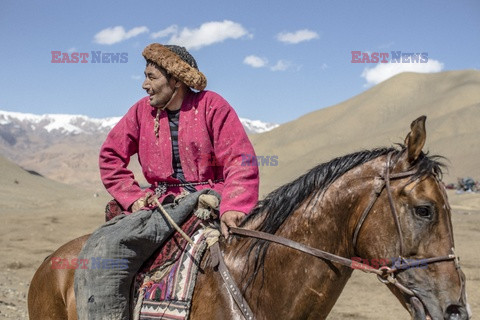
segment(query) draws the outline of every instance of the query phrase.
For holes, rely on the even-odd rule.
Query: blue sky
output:
[[[241,117],[279,123],[293,120],[309,112],[341,102],[364,91],[376,83],[404,70],[427,72],[468,69],[480,69],[480,1],[323,1],[317,0],[295,1],[261,1],[257,0],[227,1],[71,1],[19,1],[3,0],[0,5],[1,72],[0,81],[0,110],[41,114],[48,113],[81,114],[97,118],[123,115],[134,103],[146,94],[141,88],[145,63],[140,51],[151,42],[182,44],[195,56],[201,71],[208,77],[208,89],[218,92],[227,99]],[[351,63],[352,51],[379,52],[428,53],[428,63]],[[77,52],[128,53],[128,63],[91,63],[91,53],[87,63],[52,63],[52,51]]]

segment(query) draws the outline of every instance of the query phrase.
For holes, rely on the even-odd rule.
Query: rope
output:
[[[138,320],[140,319],[140,315],[141,309],[145,295],[145,292],[146,288],[144,287],[142,287],[139,292],[138,298],[133,311],[133,320]]]
[[[195,244],[191,238],[179,227],[167,212],[163,207],[159,201],[156,197],[153,197],[153,200],[170,224],[180,233],[183,238],[189,242],[192,246],[195,245]]]
[[[154,132],[157,139],[159,136],[159,120],[160,114],[162,110],[163,109],[157,108],[156,115],[156,116],[154,120]]]

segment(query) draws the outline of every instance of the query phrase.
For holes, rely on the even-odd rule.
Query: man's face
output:
[[[174,92],[174,84],[175,82],[171,76],[167,78],[166,73],[162,72],[153,65],[152,64],[148,64],[145,69],[144,73],[145,75],[145,79],[141,87],[149,94],[150,98],[150,105],[154,107],[164,108],[171,98]]]

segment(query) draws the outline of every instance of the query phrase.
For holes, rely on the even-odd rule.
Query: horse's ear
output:
[[[408,155],[408,161],[411,163],[418,159],[426,140],[426,131],[425,126],[426,116],[422,116],[414,120],[411,124],[411,131],[407,135],[405,139],[405,145],[407,149]]]

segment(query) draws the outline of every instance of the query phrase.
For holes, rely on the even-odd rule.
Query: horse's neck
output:
[[[272,244],[268,250],[263,270],[252,285],[250,300],[259,301],[256,313],[269,318],[273,312],[278,312],[278,318],[307,318],[301,315],[315,314],[320,318],[326,317],[343,289],[352,272],[349,268],[335,266],[326,262],[295,250]],[[285,222],[279,230],[277,235],[335,254],[349,258],[353,255],[350,221],[354,208],[361,197],[347,192],[340,192],[345,186],[342,181],[337,181],[323,193],[306,200]],[[248,259],[245,250],[251,240],[243,240],[234,245],[239,246],[240,250],[232,249],[227,255],[228,263],[240,279],[238,275],[248,268],[245,264]],[[251,270],[253,263],[252,258],[248,263]],[[279,310],[272,311],[272,306],[278,306]],[[242,247],[242,241],[247,241],[246,245]]]

